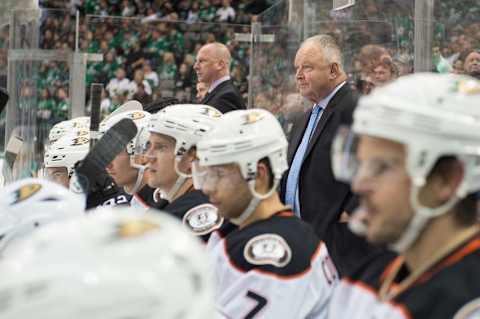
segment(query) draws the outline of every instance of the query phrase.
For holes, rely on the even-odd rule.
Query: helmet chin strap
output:
[[[124,187],[124,189],[126,193],[131,195],[139,191],[141,189],[139,189],[142,184],[144,174],[146,167],[144,166],[140,166],[137,168],[138,170],[136,181],[134,186],[131,191],[127,191]]]
[[[139,191],[141,189],[139,189],[142,183],[144,174],[146,169],[147,169],[148,165],[144,165],[135,163],[134,155],[130,155],[130,165],[138,170],[136,181],[134,186],[130,192],[128,191],[124,188],[124,189],[126,193],[131,195]]]
[[[174,165],[175,172],[181,177],[186,178],[191,178],[192,176],[192,174],[188,174],[184,173],[179,170],[178,165],[179,160],[176,159]]]
[[[179,176],[176,181],[175,183],[168,193],[166,194],[160,191],[161,195],[161,197],[165,199],[170,202],[172,202],[173,198],[177,195],[178,192],[181,187],[186,182],[187,178],[180,176]]]
[[[426,207],[420,204],[418,200],[418,196],[420,188],[416,186],[412,188],[410,195],[410,201],[414,211],[414,215],[401,237],[395,242],[390,245],[391,249],[398,253],[402,253],[411,247],[429,220],[435,217],[441,216],[451,209],[459,201],[459,197],[455,195],[442,205],[434,208]]]
[[[230,221],[234,224],[238,226],[244,223],[252,214],[256,209],[263,199],[264,200],[269,197],[274,193],[278,186],[280,180],[275,178],[274,184],[270,190],[265,194],[259,194],[255,189],[255,179],[253,179],[248,182],[249,189],[253,196],[249,203],[247,207],[239,216],[235,218],[231,218]]]

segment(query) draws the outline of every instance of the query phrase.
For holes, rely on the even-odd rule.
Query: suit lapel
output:
[[[213,97],[215,93],[228,84],[231,80],[228,80],[221,83],[216,87],[209,93],[207,93],[203,100],[202,99],[201,104],[207,104],[211,99],[211,97]]]
[[[301,142],[303,135],[308,124],[309,119],[312,111],[312,109],[311,109],[303,115],[298,121],[292,131],[290,139],[290,145],[293,147],[289,147],[288,158],[288,162],[290,165],[292,161],[298,147]]]
[[[322,132],[325,128],[328,122],[334,113],[341,110],[336,110],[340,107],[339,102],[347,92],[347,87],[348,83],[345,83],[343,87],[339,89],[339,91],[334,95],[321,115],[321,117],[316,127],[313,135],[309,142],[307,149],[305,153],[304,160],[309,155],[317,141],[320,137]]]
[[[213,91],[211,92],[206,94],[202,101],[199,103],[203,104],[207,104],[210,101]]]
[[[319,138],[322,132],[335,110],[329,105],[323,112],[319,121],[316,127],[313,135],[308,144],[307,149],[305,153],[304,159],[307,158],[307,157],[313,148],[313,147]]]

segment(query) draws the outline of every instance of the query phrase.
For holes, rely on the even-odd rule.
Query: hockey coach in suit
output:
[[[208,89],[207,93],[201,102],[201,104],[211,105],[223,113],[235,110],[245,109],[245,104],[242,97],[231,81],[229,72],[231,57],[229,50],[225,45],[216,42],[204,45],[198,52],[194,68],[199,82],[203,82],[208,85]]]
[[[348,185],[335,180],[331,166],[330,151],[333,139],[339,127],[352,122],[352,114],[357,102],[357,98],[348,85],[346,74],[343,69],[341,50],[330,35],[317,35],[305,40],[297,51],[295,62],[297,88],[302,96],[312,102],[314,106],[294,123],[291,133],[288,153],[289,169],[284,175],[281,191],[285,203],[293,207],[295,214],[312,225],[320,239],[324,241],[338,270],[341,275],[348,273],[366,258],[376,254],[376,250],[367,244],[365,240],[354,235],[344,221],[356,206],[355,199]]]

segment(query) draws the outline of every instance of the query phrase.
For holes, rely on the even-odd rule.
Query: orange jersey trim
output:
[[[373,288],[362,282],[358,281],[354,281],[348,278],[345,278],[341,280],[352,286],[355,286],[369,293],[375,297],[376,299],[380,299],[377,291]],[[384,303],[386,303],[390,305],[394,308],[401,312],[402,315],[407,319],[413,319],[413,317],[408,309],[405,305],[391,301],[388,301]],[[395,259],[394,262],[396,261]]]
[[[433,269],[420,276],[417,282],[422,282],[422,283],[427,281],[437,273],[444,268],[451,266],[459,262],[464,258],[480,249],[480,237],[472,240],[466,245],[448,257],[447,257],[437,265],[433,267]]]

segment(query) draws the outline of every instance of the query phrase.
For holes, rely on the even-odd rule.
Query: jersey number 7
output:
[[[248,298],[250,298],[257,302],[257,305],[243,318],[246,319],[253,319],[267,304],[267,300],[266,298],[255,293],[250,290],[248,290],[246,296]]]

